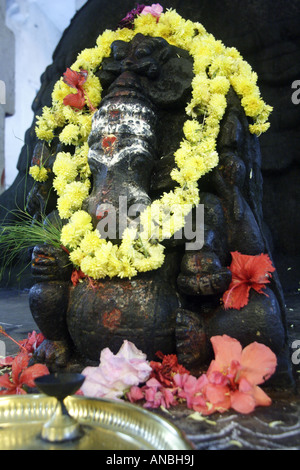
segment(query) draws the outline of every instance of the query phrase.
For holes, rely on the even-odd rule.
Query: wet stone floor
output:
[[[153,410],[170,421],[183,431],[196,449],[201,450],[300,450],[300,393],[292,389],[279,391],[267,391],[273,402],[271,406],[258,408],[249,415],[241,415],[230,411],[220,415],[214,414],[205,419],[197,420],[189,418],[192,412],[184,407],[175,407],[167,411]],[[27,338],[28,333],[38,329],[31,315],[28,303],[28,291],[19,291],[12,289],[0,289],[0,326],[17,341]],[[295,346],[300,347],[300,293],[286,295],[287,323],[291,352],[295,351],[296,359],[300,359],[300,354],[296,354]],[[17,345],[3,336],[0,343],[0,355],[14,355],[18,350]],[[300,364],[295,364],[296,385],[299,391],[300,379]]]

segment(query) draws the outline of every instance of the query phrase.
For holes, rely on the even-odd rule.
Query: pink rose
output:
[[[158,17],[158,19],[163,11],[163,7],[158,3],[156,4],[152,4],[151,6],[147,6],[142,10],[141,15],[149,14],[149,13],[153,15],[151,16]]]
[[[103,349],[100,356],[100,363],[98,367],[87,367],[81,372],[86,378],[81,388],[82,391],[85,396],[115,399],[121,398],[125,391],[130,388],[146,381],[149,377],[152,369],[146,359],[146,355],[136,348],[135,344],[125,340],[118,353],[115,355],[107,348]]]

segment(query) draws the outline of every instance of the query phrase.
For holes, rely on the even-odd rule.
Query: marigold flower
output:
[[[53,172],[57,175],[63,175],[63,176],[66,181],[66,182],[70,182],[74,181],[77,175],[77,167],[76,163],[72,160],[72,157],[70,153],[63,152],[59,152],[56,157],[55,161],[53,165]]]
[[[86,48],[80,52],[75,63],[72,65],[72,69],[77,71],[78,73],[82,69],[86,70],[90,73],[93,70],[99,66],[103,58],[103,56],[101,53],[100,49],[96,48]]]
[[[137,270],[133,266],[130,258],[126,256],[122,256],[120,259],[121,263],[121,265],[118,271],[118,272],[117,276],[121,278],[127,278],[131,279],[133,277],[137,275]]]
[[[87,232],[80,244],[80,248],[82,252],[87,254],[92,253],[101,246],[101,244],[105,243],[105,240],[101,239],[100,236],[99,232],[95,230],[95,231],[91,232]]]
[[[76,248],[71,251],[69,255],[70,260],[73,264],[74,265],[78,267],[81,266],[81,263],[85,255],[83,251],[79,248]]]
[[[48,172],[46,168],[44,167],[40,167],[36,165],[35,165],[31,167],[30,166],[29,173],[37,182],[45,182],[48,178]]]
[[[70,220],[70,224],[71,222],[78,230],[81,229],[85,231],[91,229],[92,227],[92,219],[90,215],[90,214],[85,211],[81,210],[80,210],[73,214]]]
[[[111,51],[111,45],[113,41],[117,39],[117,33],[113,31],[109,30],[105,30],[97,39],[96,42],[97,46],[101,49],[103,53],[103,57],[106,57],[110,55]]]
[[[257,135],[258,136],[265,132],[269,129],[270,125],[270,123],[260,123],[262,124],[257,123],[255,124],[250,124],[249,127],[250,132]]]
[[[63,197],[69,199],[72,208],[77,210],[80,209],[83,201],[88,195],[89,191],[89,186],[87,185],[83,182],[77,181],[73,181],[66,186]]]
[[[63,194],[59,199],[57,203],[57,207],[59,214],[60,218],[65,219],[66,219],[70,218],[73,212],[72,209],[72,202],[68,197],[64,197]],[[67,182],[66,185],[67,187]]]
[[[185,135],[186,139],[193,143],[199,142],[201,134],[202,130],[202,126],[199,122],[199,121],[194,119],[192,120],[187,120],[184,124],[183,130]]]
[[[82,259],[80,265],[82,271],[88,276],[94,279],[98,279],[102,277],[106,274],[105,269],[106,260],[100,260],[94,256],[89,255],[85,255]]]
[[[259,115],[262,110],[263,110],[264,104],[263,100],[257,96],[253,95],[247,95],[243,97],[241,101],[242,105],[244,108],[247,115],[247,116],[251,117],[255,117]]]
[[[84,235],[93,229],[90,215],[84,211],[76,211],[71,217],[69,223],[62,227],[61,236],[61,240],[63,245],[72,248],[77,248],[79,245]]]
[[[194,77],[192,81],[192,85],[193,89],[192,94],[195,102],[198,103],[202,103],[206,104],[208,103],[210,99],[210,95],[209,78],[206,77],[199,74]]]
[[[61,132],[59,136],[61,142],[67,145],[76,145],[79,139],[79,135],[80,129],[78,125],[72,124],[67,124]]]
[[[53,179],[53,187],[59,196],[62,196],[65,190],[65,188],[68,183],[64,176],[61,175]]]
[[[39,118],[41,119],[37,118],[37,126],[35,127],[35,131],[37,136],[40,140],[44,140],[48,142],[52,140],[54,137],[54,133],[52,129],[49,129],[48,124],[44,121],[42,117]]]
[[[215,76],[210,82],[210,89],[211,93],[216,93],[224,95],[226,95],[230,87],[230,82],[226,77],[222,76]]]
[[[75,226],[73,224],[69,223],[70,224],[67,224],[62,227],[61,238],[61,242],[62,242],[64,246],[71,248],[77,248],[80,243],[81,239],[81,234],[77,231]]]

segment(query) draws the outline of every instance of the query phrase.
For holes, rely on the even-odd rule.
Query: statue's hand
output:
[[[68,362],[69,356],[69,349],[67,344],[63,341],[53,341],[45,339],[41,344],[36,350],[32,358],[31,357],[30,365],[37,363],[42,363],[46,364],[50,371],[56,371],[66,366]]]
[[[218,258],[213,252],[200,252],[189,252],[184,255],[181,266],[181,272],[179,275],[177,280],[178,286],[181,292],[188,295],[205,295],[222,294],[228,287],[231,281],[231,271],[225,267],[222,267]]]
[[[70,280],[71,276],[72,269],[72,265],[69,260],[68,255],[62,248],[57,248],[51,245],[44,244],[46,245],[41,245],[35,246],[32,253],[31,270],[34,277],[38,278],[39,281],[62,280]]]

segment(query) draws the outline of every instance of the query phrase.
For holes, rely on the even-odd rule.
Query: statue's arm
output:
[[[73,268],[67,252],[63,248],[54,246],[47,244],[42,244],[34,247],[32,254],[31,269],[36,282],[30,290],[29,295],[29,304],[32,315],[38,327],[45,337],[45,340],[38,349],[35,354],[35,361],[45,362],[50,367],[56,369],[62,366],[66,363],[70,350],[70,338],[67,327],[66,316],[69,300],[69,295],[71,284],[71,275]]]

